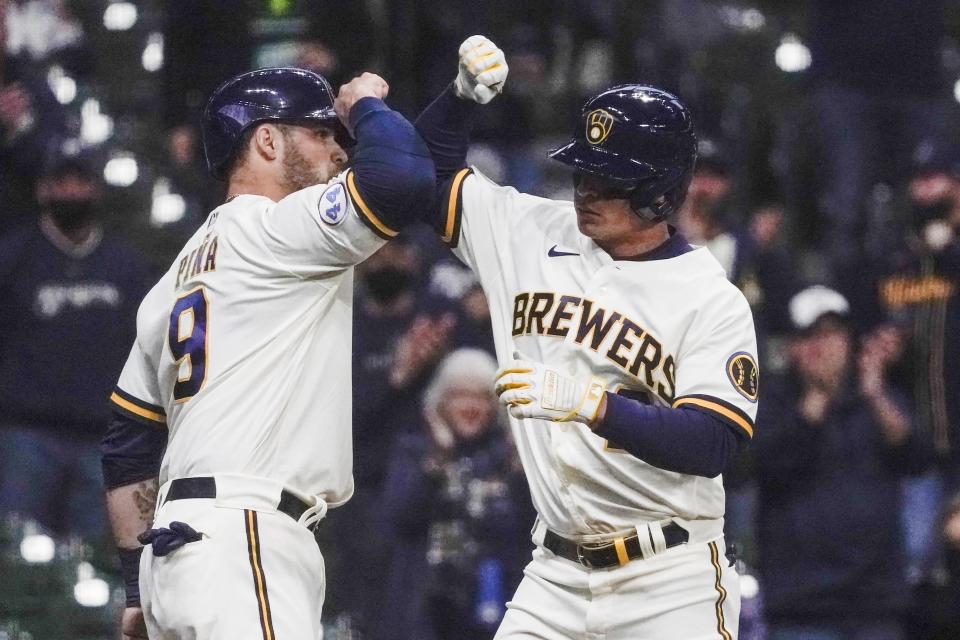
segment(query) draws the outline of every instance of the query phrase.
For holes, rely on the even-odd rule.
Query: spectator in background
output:
[[[432,308],[448,310],[456,320],[451,339],[451,345],[456,348],[468,347],[482,349],[494,356],[494,346],[489,306],[479,282],[473,272],[456,260],[448,257],[435,263],[429,273],[427,286],[428,306]]]
[[[419,256],[414,246],[402,240],[393,240],[358,267],[359,286],[354,325],[354,435],[356,455],[354,474],[358,487],[368,486],[379,491],[390,437],[399,430],[407,429],[418,420],[420,413],[419,399],[437,363],[446,352],[454,325],[452,314],[433,315],[423,311]]]
[[[923,143],[915,155],[916,164],[908,186],[910,215],[913,227],[905,236],[899,247],[886,256],[876,287],[881,315],[899,329],[908,343],[905,360],[914,369],[905,386],[914,389],[918,431],[931,439],[948,481],[948,491],[960,490],[960,371],[952,364],[960,360],[960,145],[951,141]]]
[[[456,323],[452,342],[457,348],[467,347],[485,350],[492,355],[495,355],[494,343],[489,305],[486,297],[479,282],[475,280],[457,302],[456,311]]]
[[[848,323],[849,304],[838,292],[819,286],[806,289],[790,299],[790,313],[794,328],[789,375],[766,381],[753,448],[759,491],[760,573],[771,640],[906,640],[901,618],[908,604],[900,526],[899,478],[916,459],[918,448],[905,402],[888,388],[884,378],[892,356],[888,343],[878,337],[867,340],[856,354]]]
[[[458,349],[444,359],[425,394],[422,429],[400,437],[390,458],[382,505],[387,530],[396,541],[390,559],[386,599],[391,605],[381,611],[380,640],[485,640],[492,637],[504,612],[504,603],[519,581],[529,550],[529,529],[535,517],[522,473],[502,423],[491,383],[497,367],[493,357],[482,350]]]
[[[64,113],[47,86],[43,76],[30,67],[26,61],[6,54],[8,0],[0,0],[0,235],[19,225],[29,221],[36,211],[35,193],[36,177],[40,171],[42,161],[57,147],[65,131]]]
[[[93,52],[86,42],[81,23],[71,10],[73,8],[68,0],[15,0],[7,5],[7,52],[23,59],[28,59],[39,68],[55,63],[65,68],[74,76],[85,75],[93,70]]]
[[[941,66],[941,49],[945,36],[945,0],[882,0],[814,0],[809,3],[812,95],[817,127],[820,207],[825,223],[825,249],[844,295],[857,286],[858,276],[854,266],[860,261],[867,227],[867,197],[874,184],[884,179],[891,181],[906,172],[911,150],[924,137],[948,138],[956,135],[956,115]]]
[[[787,309],[790,296],[797,291],[796,262],[787,250],[781,233],[784,217],[783,207],[778,203],[770,203],[759,207],[753,212],[748,225],[735,235],[732,280],[743,293],[753,312],[757,336],[761,368],[772,373],[782,371],[784,364],[784,339],[790,329]],[[752,565],[756,560],[756,526],[757,488],[753,472],[751,451],[742,450],[723,473],[726,500],[725,535],[727,540],[735,542],[738,554]]]
[[[168,132],[166,142],[167,155],[164,169],[169,173],[172,187],[175,192],[183,194],[187,205],[187,214],[185,218],[191,219],[193,229],[203,221],[210,212],[224,201],[226,194],[223,187],[210,177],[205,165],[197,128],[185,122],[174,127]]]
[[[764,343],[770,336],[784,336],[791,328],[787,310],[789,299],[799,288],[797,276],[798,267],[784,240],[783,228],[785,217],[783,206],[778,202],[768,202],[756,208],[750,217],[747,227],[739,233],[733,273],[733,282],[741,289],[753,310],[758,334],[761,360],[769,362],[768,346]]]
[[[296,67],[313,71],[327,78],[337,78],[340,71],[339,57],[336,52],[320,40],[309,40],[299,44],[296,56]]]
[[[862,306],[873,324],[882,323],[880,330],[889,334],[896,340],[899,354],[896,383],[914,398],[917,434],[933,446],[934,455],[927,473],[911,479],[904,485],[907,496],[905,518],[910,566],[909,581],[916,584],[936,561],[938,533],[935,524],[945,496],[960,491],[960,372],[954,364],[960,360],[960,191],[960,146],[952,140],[929,140],[920,144],[914,154],[914,166],[907,188],[910,227],[885,255],[873,261],[873,278],[863,277],[869,296]]]
[[[783,209],[779,203],[767,203],[754,211],[747,225],[738,224],[741,217],[729,210],[729,197],[733,186],[725,151],[720,142],[704,136],[698,142],[698,158],[687,197],[676,216],[676,225],[692,244],[706,246],[724,269],[728,277],[744,294],[754,313],[762,364],[768,364],[764,338],[772,334],[784,334],[790,329],[785,310],[789,297],[796,290],[795,263],[782,243]]]
[[[734,265],[736,258],[736,236],[729,230],[731,213],[728,209],[728,200],[732,187],[727,160],[719,142],[702,135],[698,141],[697,160],[686,200],[676,214],[676,225],[692,244],[706,246],[724,269],[730,279],[733,275]]]
[[[0,395],[0,513],[17,512],[60,534],[74,533],[91,540],[106,532],[102,499],[102,477],[97,446],[109,417],[107,399],[126,358],[127,346],[135,336],[136,310],[149,285],[146,267],[138,255],[121,243],[105,238],[97,219],[102,189],[98,172],[86,158],[60,156],[48,167],[38,183],[39,220],[0,238]]]
[[[164,153],[155,167],[150,208],[150,226],[146,231],[150,238],[141,243],[145,248],[145,252],[158,272],[164,271],[210,212],[225,201],[224,185],[212,179],[204,163],[197,128],[187,123],[180,123],[169,130],[166,134]]]
[[[436,365],[447,349],[454,322],[451,314],[432,315],[423,312],[419,254],[414,246],[401,238],[387,244],[357,268],[358,284],[354,313],[353,426],[355,492],[350,502],[328,514],[322,549],[330,554],[328,594],[331,609],[350,617],[354,627],[369,633],[368,624],[384,601],[380,597],[383,567],[391,552],[388,544],[371,545],[371,541],[384,539],[377,520],[379,514],[377,500],[381,492],[391,443],[396,434],[417,423],[420,415],[420,396]]]

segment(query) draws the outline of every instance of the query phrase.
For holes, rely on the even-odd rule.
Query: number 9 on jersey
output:
[[[174,399],[178,402],[183,402],[197,394],[202,387],[206,376],[206,332],[208,305],[204,288],[199,288],[184,295],[177,300],[171,312],[168,335],[168,341],[175,363],[179,368],[179,374],[173,390]]]

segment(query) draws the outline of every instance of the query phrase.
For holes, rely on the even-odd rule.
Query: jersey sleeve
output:
[[[139,342],[135,341],[132,347],[117,384],[110,397],[111,404],[114,411],[144,425],[161,428],[166,428],[166,414],[162,404],[157,377],[156,368],[148,359]]]
[[[357,189],[353,172],[348,170],[327,183],[306,188],[287,196],[266,212],[264,223],[267,245],[275,257],[288,270],[299,275],[313,275],[326,270],[338,271],[361,262],[399,233],[381,220],[365,202]]]
[[[695,322],[688,332],[690,344],[681,348],[676,362],[676,395],[672,406],[704,411],[721,419],[736,431],[749,438],[753,436],[759,396],[759,375],[756,338],[752,314],[742,294],[730,285],[730,293],[704,310],[704,322]]]
[[[141,302],[137,312],[137,335],[120,375],[116,386],[110,396],[111,408],[116,412],[144,425],[166,429],[167,417],[164,407],[166,402],[161,392],[158,378],[159,356],[165,344],[166,315],[168,311],[165,293],[173,288],[172,271],[168,271],[154,286]]]
[[[550,200],[522,193],[511,187],[500,186],[472,168],[465,168],[455,174],[440,198],[440,215],[437,221],[437,229],[442,239],[464,263],[481,275],[491,268],[499,272],[503,257],[516,237],[516,231],[522,220],[541,211],[550,211]]]

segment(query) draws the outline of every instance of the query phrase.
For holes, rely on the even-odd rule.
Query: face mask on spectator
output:
[[[89,223],[95,216],[95,207],[94,202],[90,200],[68,199],[51,200],[46,203],[48,213],[58,227],[65,231],[75,230]]]
[[[413,277],[409,271],[391,266],[385,266],[373,270],[367,271],[365,280],[367,288],[372,298],[383,303],[390,302],[411,288]]]
[[[914,203],[912,212],[914,225],[916,229],[921,229],[929,223],[936,220],[942,220],[947,218],[953,206],[952,201],[947,197],[933,203],[927,204]]]

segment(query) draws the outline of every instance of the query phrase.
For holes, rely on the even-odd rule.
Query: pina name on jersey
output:
[[[219,238],[215,235],[208,235],[204,240],[201,245],[182,258],[179,263],[176,284],[177,288],[199,274],[214,271],[216,267],[216,256]]]
[[[541,335],[564,338],[575,329],[574,342],[598,353],[605,349],[605,357],[620,368],[640,380],[667,403],[673,403],[676,387],[676,358],[665,352],[661,342],[640,325],[616,311],[612,312],[598,306],[592,301],[577,296],[556,294],[551,292],[525,292],[515,295],[512,333],[514,337],[525,335]],[[576,327],[569,326],[579,306],[581,310]],[[620,324],[619,331],[613,331],[614,326]]]

